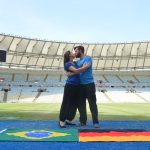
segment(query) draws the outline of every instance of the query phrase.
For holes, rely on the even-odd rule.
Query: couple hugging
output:
[[[98,114],[98,110],[96,102],[96,93],[95,95],[96,90],[92,72],[92,58],[89,56],[84,55],[84,47],[82,46],[77,46],[75,47],[74,48],[74,53],[69,51],[66,51],[64,55],[64,70],[68,73],[68,77],[64,88],[64,93],[59,116],[59,126],[62,128],[66,128],[66,125],[75,125],[72,121],[74,118],[76,114],[77,109],[78,109],[80,117],[79,118],[79,125],[77,126],[85,127],[86,125],[87,120],[86,103],[86,99],[88,100],[90,109],[92,115],[93,123],[94,128],[99,128]],[[79,60],[74,62],[74,58],[79,58]]]

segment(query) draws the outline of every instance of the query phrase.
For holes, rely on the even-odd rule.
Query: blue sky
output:
[[[150,40],[150,0],[0,0],[0,32],[3,33],[29,37],[60,41],[85,42],[99,43],[116,42],[126,42],[141,41]]]

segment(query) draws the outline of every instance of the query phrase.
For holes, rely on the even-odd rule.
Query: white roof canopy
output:
[[[79,45],[83,45],[85,48],[85,54],[92,56],[93,60],[93,70],[123,70],[150,69],[150,42],[145,42],[123,43],[96,44],[92,43],[79,43],[59,42],[42,40],[19,37],[10,35],[0,34],[0,49],[5,49],[7,52],[7,59],[6,63],[1,63],[1,65],[10,68],[15,68],[15,67],[19,68],[34,69],[44,69],[42,70],[51,69],[63,69],[63,55],[66,50],[72,51],[74,46]]]

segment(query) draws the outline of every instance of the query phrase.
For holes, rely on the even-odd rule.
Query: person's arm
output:
[[[85,64],[80,68],[76,69],[74,66],[70,66],[69,69],[72,73],[73,71],[73,74],[71,75],[78,74],[85,71],[91,64],[92,63],[87,63],[89,64]]]
[[[69,72],[65,71],[67,77],[74,75],[76,74],[72,72]]]
[[[89,57],[88,60],[86,60],[82,67],[77,69],[75,67],[71,66],[68,67],[68,70],[72,72],[67,72],[66,74],[68,77],[73,75],[78,74],[85,71],[92,63],[91,57]]]
[[[90,66],[92,65],[92,60],[90,56],[89,55],[86,59],[86,60],[81,68],[79,68],[79,70],[75,68],[75,69],[79,71],[75,71],[71,70],[72,71],[69,75],[69,76],[83,72]],[[80,71],[80,69],[81,69],[81,70]],[[72,74],[72,72],[73,72],[73,73]]]

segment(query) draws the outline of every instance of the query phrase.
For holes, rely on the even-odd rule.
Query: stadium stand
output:
[[[79,45],[83,45],[85,48],[85,53],[93,57],[93,68],[94,78],[96,86],[96,92],[98,103],[112,103],[121,102],[142,103],[146,103],[150,102],[150,57],[149,59],[150,51],[150,42],[117,43],[108,43],[104,44],[85,43],[73,43],[63,42],[49,41],[38,39],[33,39],[29,38],[10,35],[0,34],[0,49],[6,50],[7,53],[6,62],[0,62],[0,103],[60,103],[62,99],[63,90],[66,78],[66,75],[63,69],[63,55],[65,51],[70,50],[72,51],[74,46]]]

